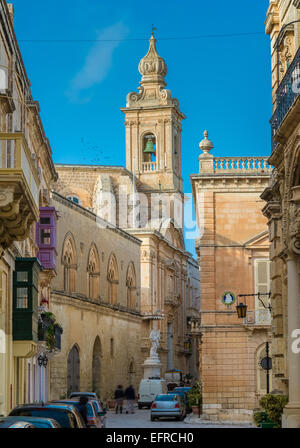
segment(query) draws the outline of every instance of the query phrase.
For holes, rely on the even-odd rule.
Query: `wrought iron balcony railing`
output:
[[[276,92],[276,109],[270,121],[271,126],[271,130],[272,152],[274,151],[278,143],[273,139],[276,133],[293,105],[297,99],[299,95],[300,91],[300,48],[299,48],[294,58],[279,86]]]

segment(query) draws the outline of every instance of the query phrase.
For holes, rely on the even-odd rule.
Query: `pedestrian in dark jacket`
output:
[[[86,404],[88,403],[88,398],[85,396],[80,396],[79,402],[81,406],[80,408],[80,412],[86,425],[87,425],[88,422],[87,417],[87,408]]]
[[[123,385],[118,385],[117,390],[116,388],[114,397],[116,401],[116,414],[118,413],[118,409],[120,409],[120,413],[122,413],[123,405],[124,392],[122,386]]]
[[[134,409],[135,396],[135,392],[133,386],[131,385],[125,390],[126,404],[126,414],[131,413],[133,414],[135,412]]]

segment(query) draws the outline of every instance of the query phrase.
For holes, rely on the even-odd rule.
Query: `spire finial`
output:
[[[157,52],[156,45],[156,40],[154,36],[154,32],[157,28],[152,25],[152,31],[151,35],[149,49],[146,55],[141,60],[139,64],[139,71],[142,76],[142,83],[152,83],[154,82],[164,86],[166,85],[164,78],[167,73],[167,67],[164,59],[159,56]]]

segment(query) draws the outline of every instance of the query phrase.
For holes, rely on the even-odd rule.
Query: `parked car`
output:
[[[15,417],[7,417],[3,418],[0,418],[0,429],[5,429],[10,428],[15,429],[19,428],[24,429],[36,428],[35,427],[33,424],[23,420],[23,419]]]
[[[181,396],[184,400],[186,405],[186,409],[187,413],[191,413],[192,412],[192,408],[189,405],[188,398],[188,394],[191,389],[191,387],[175,387],[172,392],[168,392],[168,393],[177,394]]]
[[[154,402],[152,403],[151,410],[151,422],[158,418],[163,417],[174,417],[178,420],[183,420],[186,416],[186,406],[182,397],[178,394],[174,394],[168,393],[170,394],[165,394],[157,395]]]
[[[89,398],[93,398],[99,400],[99,398],[95,392],[71,392],[68,398],[71,398],[83,396],[87,396]]]
[[[159,378],[155,379],[142,379],[140,383],[138,397],[138,408],[142,410],[142,407],[147,407],[150,409],[153,402],[156,396],[160,394],[167,394],[166,380]]]
[[[34,417],[28,417],[24,416],[20,417],[16,416],[12,416],[5,418],[8,419],[16,424],[22,419],[22,422],[28,423],[32,425],[36,428],[61,428],[61,427],[58,422],[50,418]],[[2,420],[6,420],[4,419],[0,419],[0,428],[1,426]]]
[[[90,400],[86,403],[87,411],[87,425],[85,425],[89,428],[102,428],[103,426],[101,416],[99,416],[96,408],[93,402],[95,400]],[[82,406],[80,402],[80,397],[76,397],[68,399],[51,401],[51,403],[59,403],[67,405],[71,405],[75,406],[79,413],[81,414]]]
[[[86,428],[86,426],[79,411],[78,411],[74,405],[61,403],[43,403],[39,404],[26,404],[20,405],[13,409],[9,415],[10,416],[38,417],[54,419],[60,426],[64,428]]]
[[[103,407],[102,402],[101,404],[100,400],[89,399],[94,405],[98,414],[98,416],[100,419],[102,426],[100,427],[105,428],[106,428],[106,419],[107,409]]]

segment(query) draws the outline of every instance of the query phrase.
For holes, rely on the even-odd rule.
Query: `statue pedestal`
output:
[[[144,379],[147,379],[151,377],[156,377],[160,378],[161,377],[160,375],[161,363],[158,357],[158,356],[154,357],[150,357],[146,359],[143,365],[144,371]]]

